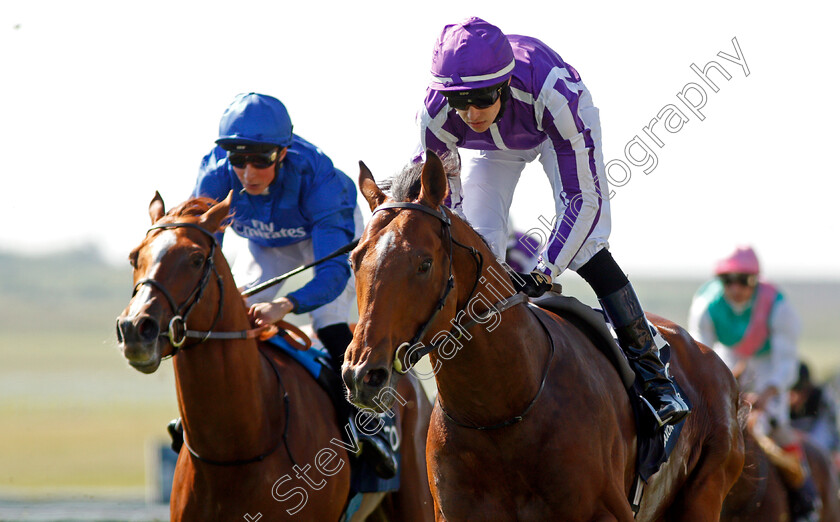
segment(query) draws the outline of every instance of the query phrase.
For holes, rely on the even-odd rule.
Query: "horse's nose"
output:
[[[155,341],[160,333],[160,327],[158,322],[153,318],[146,315],[133,318],[121,317],[117,319],[117,338],[120,343],[131,342],[145,344],[149,344]]]
[[[388,371],[384,368],[381,367],[372,369],[366,372],[363,377],[362,380],[365,386],[377,389],[381,388],[387,380],[388,376]]]
[[[347,389],[352,392],[359,390],[360,387],[378,389],[388,380],[388,372],[386,368],[380,367],[369,369],[364,365],[353,368],[345,363],[342,374],[342,378]]]
[[[342,373],[342,379],[347,390],[348,390],[352,393],[355,392],[355,372],[345,364]]]
[[[342,374],[342,378],[348,391],[348,399],[358,406],[371,407],[377,406],[373,400],[381,391],[387,383],[389,376],[387,369],[383,367],[375,367],[371,368],[366,365],[362,365],[353,367],[345,363]]]

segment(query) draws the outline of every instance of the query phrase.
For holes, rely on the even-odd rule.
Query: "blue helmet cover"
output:
[[[293,140],[292,125],[288,112],[282,102],[275,98],[267,95],[252,92],[237,95],[222,116],[219,126],[219,138],[215,141],[219,146],[248,145],[274,145],[282,148],[291,145]]]

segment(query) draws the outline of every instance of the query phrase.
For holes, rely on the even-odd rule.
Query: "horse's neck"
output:
[[[501,417],[519,415],[538,392],[548,355],[547,338],[538,320],[525,304],[520,304],[475,325],[462,337],[462,341],[451,340],[446,350],[431,355],[439,396],[447,412],[458,419],[475,424],[491,424],[501,421]],[[513,289],[502,268],[487,250],[484,254],[484,270],[472,298],[467,296],[475,279],[475,269],[459,275],[456,285],[467,292],[459,292],[459,310],[465,310],[456,323],[464,324],[492,306],[513,295]],[[461,266],[470,266],[471,261],[462,260]]]
[[[243,458],[242,452],[259,451],[271,437],[271,425],[281,407],[277,398],[278,382],[273,370],[267,360],[260,354],[255,340],[221,340],[211,339],[181,351],[173,360],[179,404],[189,444],[200,454],[207,453],[209,458]],[[247,330],[250,326],[242,304],[228,297],[222,316],[214,331],[223,332]],[[233,299],[242,299],[236,294]]]

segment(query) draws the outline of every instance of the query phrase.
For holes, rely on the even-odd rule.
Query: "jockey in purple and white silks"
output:
[[[435,45],[431,70],[432,77],[419,118],[421,146],[415,161],[419,161],[427,148],[439,154],[456,153],[460,148],[478,150],[472,159],[463,164],[460,179],[450,177],[450,207],[465,218],[484,236],[496,256],[503,260],[508,236],[508,215],[515,188],[525,164],[539,159],[552,187],[556,213],[551,234],[539,247],[539,260],[529,274],[521,274],[515,286],[534,297],[551,288],[550,282],[569,267],[583,277],[592,287],[601,302],[635,371],[644,383],[644,396],[660,426],[677,423],[690,412],[688,406],[675,388],[659,356],[641,306],[631,285],[609,252],[610,210],[602,153],[599,113],[577,71],[544,43],[528,36],[505,35],[499,28],[477,17],[445,26]]]

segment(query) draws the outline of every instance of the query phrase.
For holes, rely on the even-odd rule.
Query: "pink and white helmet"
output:
[[[437,91],[460,91],[477,89],[498,84],[508,79],[515,65],[513,50],[505,34],[497,27],[477,17],[472,17],[458,23],[446,25],[435,45],[431,69],[432,79],[429,87]]]
[[[728,256],[718,262],[715,268],[715,274],[717,275],[733,273],[758,275],[760,271],[759,262],[755,252],[750,246],[739,246]]]

